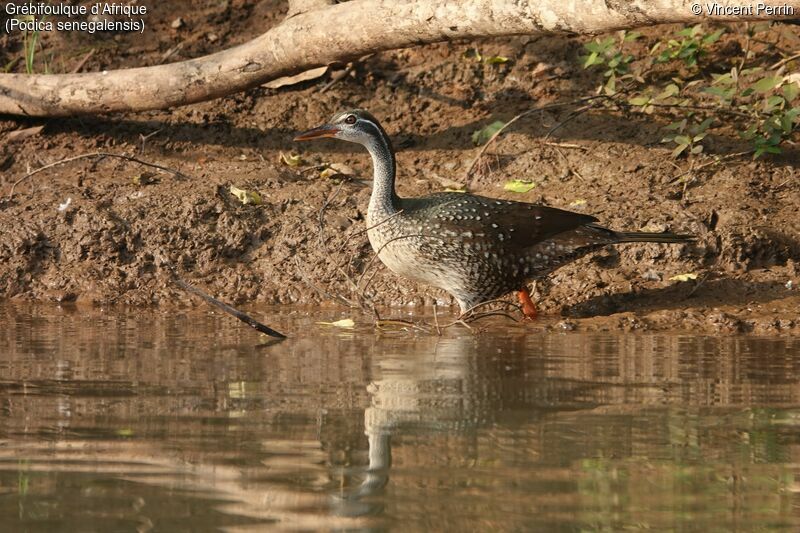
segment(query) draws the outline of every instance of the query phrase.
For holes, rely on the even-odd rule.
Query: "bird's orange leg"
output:
[[[526,286],[517,292],[518,299],[522,307],[522,311],[526,319],[531,321],[536,319],[538,314],[536,307],[534,303],[531,298],[530,293]]]

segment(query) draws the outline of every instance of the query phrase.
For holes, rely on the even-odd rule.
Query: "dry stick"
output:
[[[349,75],[355,68],[356,60],[347,64],[346,68],[340,73],[332,73],[331,77],[332,79],[324,86],[320,90],[321,93],[323,93],[330,89],[331,87]],[[368,54],[358,59],[358,62],[362,62],[366,60],[374,54]]]
[[[327,244],[324,239],[324,225],[325,223],[324,218],[326,209],[339,193],[347,180],[343,179],[333,194],[328,196],[323,203],[318,215],[318,223],[319,227],[318,238],[320,245],[324,248],[326,253],[328,253]]]
[[[774,64],[769,67],[769,70],[774,70],[779,68],[785,64],[793,60],[800,58],[800,52],[798,52],[786,58],[780,60]]]
[[[591,105],[587,105],[579,108],[574,111],[563,120],[558,123],[551,128],[546,134],[543,139],[543,141],[547,141],[553,133],[561,128],[569,122],[573,120],[592,107]]]
[[[309,277],[302,268],[299,258],[295,255],[294,260],[297,268],[297,272],[300,276],[303,282],[304,282],[321,296],[325,297],[332,300],[337,300],[348,307],[352,307],[354,306],[353,302],[338,294],[332,294],[313,283]]]
[[[528,110],[515,116],[494,133],[490,138],[483,146],[478,153],[470,166],[465,173],[464,179],[468,179],[474,170],[481,158],[488,148],[507,128],[517,121],[533,113],[566,106],[575,105],[597,99],[610,99],[605,95],[596,95],[566,102],[560,102],[536,107]]]
[[[191,293],[201,298],[211,305],[215,306],[226,312],[260,332],[272,337],[282,339],[286,339],[285,335],[257,321],[248,315],[217,299],[212,297],[201,290],[185,282],[173,271],[173,280],[178,286]]]
[[[752,114],[747,113],[725,108],[709,106],[699,105],[673,104],[655,103],[647,103],[648,106],[667,108],[683,109],[687,109],[704,111],[718,113],[747,118],[752,118]],[[759,115],[763,116],[767,115],[764,113],[758,113]]]
[[[103,152],[92,152],[94,153],[83,154],[64,159],[47,164],[39,168],[29,172],[12,184],[11,188],[7,197],[8,201],[12,200],[14,195],[15,189],[22,182],[36,174],[45,170],[80,159],[96,157],[108,157],[117,158],[138,163],[142,165],[158,169],[172,174],[181,178],[188,179],[188,176],[176,170],[152,163],[147,162],[134,157],[122,154],[118,154]]]
[[[748,151],[737,152],[714,158],[712,161],[704,163],[696,167],[689,166],[691,167],[689,169],[674,176],[668,181],[669,185],[674,183],[684,176],[688,174],[716,164],[722,163],[723,161],[751,153],[754,151],[752,150],[746,150]]]
[[[96,49],[92,48],[81,60],[72,70],[70,73],[74,74],[79,72],[96,51]]]

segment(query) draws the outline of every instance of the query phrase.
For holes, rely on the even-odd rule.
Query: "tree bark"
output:
[[[762,14],[696,16],[691,12],[692,0],[464,0],[356,0],[301,12],[309,6],[328,2],[301,0],[289,7],[301,11],[252,41],[208,56],[172,64],[92,73],[50,75],[0,74],[0,113],[48,117],[168,108],[208,100],[259,85],[270,80],[336,62],[344,62],[375,52],[449,40],[557,32],[592,34],[664,23],[686,23],[761,20],[793,17]],[[788,6],[800,14],[800,0],[763,0],[767,6]],[[707,3],[695,0],[704,10]],[[733,3],[720,0],[723,5]]]

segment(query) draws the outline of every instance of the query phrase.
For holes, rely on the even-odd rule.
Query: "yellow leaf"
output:
[[[230,192],[239,199],[240,202],[245,205],[250,204],[258,205],[262,204],[262,200],[259,194],[255,192],[244,190],[231,185],[230,188]]]
[[[576,199],[569,204],[570,207],[574,207],[585,206],[588,202],[584,199]]]
[[[490,57],[486,57],[484,60],[486,64],[500,64],[505,63],[509,61],[509,58],[504,56],[492,56]]]
[[[534,182],[525,180],[512,180],[505,183],[504,188],[507,191],[519,193],[526,193],[533,189],[536,185]]]
[[[304,162],[300,155],[294,155],[290,152],[288,156],[282,152],[279,153],[280,162],[290,167],[295,167],[299,166]]]
[[[681,274],[673,276],[668,279],[671,281],[679,281],[683,282],[691,280],[696,280],[698,276],[698,274],[694,273],[684,273],[686,274]]]
[[[356,325],[353,320],[349,318],[344,319],[332,322],[318,322],[318,324],[332,326],[342,328],[352,328]]]

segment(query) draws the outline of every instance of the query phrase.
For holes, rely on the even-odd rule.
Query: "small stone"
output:
[[[180,17],[179,17],[172,21],[171,25],[170,25],[172,29],[179,29],[185,26],[185,24],[184,20]]]
[[[656,271],[651,268],[642,274],[642,279],[649,281],[661,281],[663,277],[661,273]]]
[[[216,42],[219,38],[215,33],[208,33],[206,36],[207,40],[212,43]]]
[[[794,281],[790,280],[785,284],[786,289],[787,289],[791,290],[793,287],[793,282]]]
[[[577,327],[577,326],[574,322],[568,321],[561,321],[554,326],[557,328],[566,331],[574,331]]]

